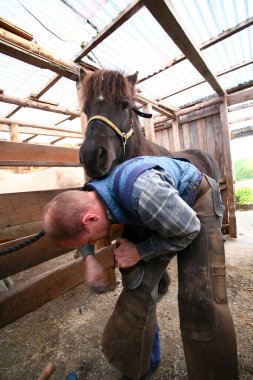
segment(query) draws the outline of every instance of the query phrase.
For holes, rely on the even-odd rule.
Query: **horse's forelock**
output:
[[[124,98],[128,98],[132,100],[134,97],[134,89],[123,73],[116,71],[103,70],[99,70],[90,74],[86,74],[86,75],[82,81],[81,92],[81,97],[84,104],[88,99],[91,103],[96,101],[102,95],[106,102],[111,105],[115,104],[116,100]]]

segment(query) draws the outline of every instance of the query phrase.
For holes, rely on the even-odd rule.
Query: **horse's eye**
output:
[[[121,109],[125,110],[126,109],[129,107],[129,102],[127,101],[123,101],[121,104]]]

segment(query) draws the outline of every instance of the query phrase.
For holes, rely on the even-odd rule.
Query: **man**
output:
[[[156,316],[157,284],[172,257],[178,252],[179,303],[180,323],[189,379],[233,380],[238,378],[236,341],[234,328],[227,301],[226,291],[224,245],[221,229],[223,208],[217,182],[201,174],[191,163],[166,157],[138,157],[125,162],[114,169],[110,176],[103,179],[89,182],[84,186],[83,191],[71,191],[60,194],[46,208],[44,218],[45,231],[60,244],[72,247],[95,244],[96,240],[106,236],[112,223],[123,224],[130,227],[129,232],[119,240],[115,253],[116,262],[122,273],[122,281],[124,288],[104,331],[102,343],[103,352],[110,363],[124,374],[122,379],[147,379],[151,371],[159,363],[159,337]],[[100,268],[94,269],[94,258],[89,256],[85,259],[87,272],[99,273],[89,277],[89,284],[95,283],[99,279],[105,286],[106,278],[102,276]],[[143,229],[143,238],[139,241],[134,241],[134,228]]]

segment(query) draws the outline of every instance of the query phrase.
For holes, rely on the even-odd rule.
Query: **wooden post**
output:
[[[146,139],[147,139],[155,143],[156,143],[156,139],[154,129],[154,123],[152,118],[150,119],[148,119],[144,118],[144,125],[145,135]],[[151,104],[146,104],[145,106],[144,104],[143,111],[146,113],[152,113],[152,108]]]
[[[18,124],[13,123],[11,124],[10,125],[10,141],[15,142],[20,142],[19,133],[19,128]],[[22,174],[23,172],[23,168],[18,166],[14,168],[14,173],[18,174]]]
[[[17,142],[21,141],[19,139],[19,129],[18,125],[13,123],[14,124],[10,124],[10,140],[13,142]]]
[[[172,129],[173,135],[174,149],[175,151],[179,151],[180,149],[180,144],[179,131],[179,127],[178,118],[176,117],[174,117],[172,121]]]
[[[232,163],[230,147],[230,136],[228,124],[228,116],[227,97],[224,97],[224,101],[220,106],[220,114],[222,130],[223,137],[224,157],[225,169],[226,173],[227,193],[227,204],[229,216],[229,231],[230,237],[235,238],[237,237],[236,218],[235,213],[236,207],[235,202],[235,198]]]

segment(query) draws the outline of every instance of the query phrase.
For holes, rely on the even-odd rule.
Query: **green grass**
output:
[[[241,187],[237,189],[235,194],[236,198],[236,202],[240,204],[244,204],[253,203],[253,189],[246,187]]]
[[[247,158],[249,159],[244,159],[236,160],[234,163],[234,167],[235,177],[236,181],[240,181],[253,178],[253,158]]]

